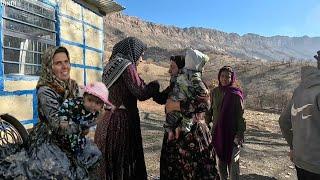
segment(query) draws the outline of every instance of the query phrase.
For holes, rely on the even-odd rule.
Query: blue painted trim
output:
[[[104,41],[105,35],[104,37],[105,31],[104,33],[105,29],[103,25],[102,42],[101,41],[102,45],[103,46],[101,46],[103,50],[105,49],[105,45],[104,42],[108,43],[107,42],[107,41],[108,40]],[[102,54],[101,58],[101,62],[102,66],[103,66],[105,58],[104,59],[105,55],[105,51],[103,51]],[[104,21],[101,23],[104,24]]]
[[[33,81],[37,81],[39,80],[39,76],[35,76],[21,75],[14,75],[8,74],[3,76],[4,78],[2,79],[7,80],[15,80],[19,81],[17,80]]]
[[[37,117],[36,119],[26,120],[21,120],[20,122],[22,125],[35,124],[37,123]]]
[[[60,25],[61,27],[60,19],[58,14],[59,14],[60,9],[58,5],[58,3],[55,7],[55,16],[56,20],[55,24],[56,32],[56,45],[59,46],[61,45],[61,30]]]
[[[38,119],[38,103],[37,94],[37,90],[34,90],[33,93],[33,124],[37,123]]]
[[[3,13],[3,5],[1,2],[0,7],[0,16],[1,14],[0,21],[0,76],[2,77],[4,73],[3,69],[4,67],[3,62],[2,64],[3,56],[2,58],[3,54],[3,23],[2,19]],[[4,87],[4,79],[2,78],[0,78],[0,91],[3,91]]]
[[[0,75],[0,92],[4,90],[4,80],[3,76]],[[0,65],[2,66],[2,62]]]
[[[47,0],[38,0],[41,2],[53,7],[57,6],[57,3],[53,3]]]
[[[71,45],[77,46],[81,48],[85,48],[89,50],[95,51],[99,53],[103,53],[103,50],[97,49],[92,47],[86,46],[85,46],[82,44],[75,42],[66,40],[62,38],[61,37],[61,42],[66,44]]]
[[[77,22],[82,23],[88,26],[93,28],[94,29],[101,31],[102,31],[104,30],[100,28],[87,22],[83,20],[80,20],[76,18],[66,14],[64,14],[60,12],[59,15],[61,16]]]
[[[84,23],[83,11],[83,7],[81,7],[81,13],[82,25],[82,29],[83,45],[83,64],[86,68],[86,41],[85,31],[85,27],[83,21]],[[85,67],[84,70],[83,74],[84,80],[84,84],[85,86],[87,81],[86,78],[86,69]]]
[[[71,67],[81,68],[86,69],[90,69],[100,71],[102,71],[102,68],[101,67],[87,66],[79,64],[73,64],[72,62]]]
[[[27,95],[31,95],[33,94],[35,90],[21,90],[17,91],[10,92],[4,91],[0,91],[0,96],[10,96],[14,95],[16,96]]]

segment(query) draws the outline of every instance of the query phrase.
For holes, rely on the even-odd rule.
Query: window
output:
[[[3,19],[3,58],[4,74],[14,74],[35,75],[39,75],[40,71],[42,54],[48,47],[56,45],[55,16],[55,8],[38,1],[16,0],[15,6],[4,6]]]

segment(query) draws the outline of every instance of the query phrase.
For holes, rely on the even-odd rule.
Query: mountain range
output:
[[[228,33],[218,30],[199,27],[181,28],[173,26],[168,26],[145,21],[135,17],[125,15],[121,13],[117,13],[107,16],[104,21],[105,35],[105,50],[110,53],[113,45],[124,37],[131,36],[138,37],[148,45],[150,52],[152,52],[165,55],[170,52],[184,49],[189,47],[202,50],[208,52],[230,55],[236,57],[244,59],[254,59],[271,61],[288,60],[311,60],[316,51],[320,50],[320,37],[307,37],[309,36],[298,37],[278,36],[266,37],[255,34],[249,33],[241,36],[236,33]],[[163,58],[160,56],[154,58],[158,60]]]

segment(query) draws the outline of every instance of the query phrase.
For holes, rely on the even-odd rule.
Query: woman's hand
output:
[[[195,123],[198,122],[205,123],[205,113],[196,113],[193,118],[193,122]]]
[[[172,130],[171,129],[168,133],[168,142],[172,141],[173,139],[174,141],[175,136],[174,138],[174,134]]]
[[[160,93],[160,85],[158,81],[156,80],[151,82],[150,82],[147,86],[150,92],[152,97],[153,97]]]
[[[292,148],[288,154],[289,157],[292,162],[293,162],[293,151]]]
[[[169,113],[175,111],[181,111],[180,106],[180,102],[177,102],[170,99],[168,99],[165,105],[166,113]]]
[[[234,139],[234,143],[238,146],[242,146],[243,140],[243,139],[236,135]]]
[[[81,134],[85,136],[88,135],[90,130],[89,129],[88,127],[87,129],[86,129],[81,132]]]
[[[67,121],[60,121],[59,126],[60,128],[64,130],[68,129],[69,125],[69,122]]]
[[[168,135],[168,142],[174,140],[175,139],[179,139],[181,131],[181,129],[182,128],[178,127],[173,131],[174,130],[169,130]]]

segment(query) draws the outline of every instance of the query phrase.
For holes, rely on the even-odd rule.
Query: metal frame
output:
[[[24,22],[20,20],[8,17],[5,13],[5,9],[3,9],[2,13],[2,17],[3,21],[9,21],[17,23],[31,27],[43,30],[44,31],[52,34],[54,39],[47,39],[30,35],[22,32],[14,32],[9,29],[3,28],[3,33],[1,34],[2,40],[2,44],[3,44],[3,40],[5,36],[5,35],[24,39],[28,39],[33,41],[37,41],[41,43],[43,43],[47,45],[56,45],[57,36],[56,25],[56,20],[49,18],[35,12],[17,7],[13,6],[9,6],[6,8],[11,8],[20,10],[32,15],[42,18],[47,21],[55,23],[54,24],[53,29],[49,29],[30,23]],[[13,61],[3,60],[4,54],[4,50],[7,49],[18,50],[24,52],[28,52],[42,54],[41,52],[36,51],[32,51],[19,48],[15,48],[4,46],[2,45],[2,58],[1,65],[4,69],[4,63],[11,64],[19,64],[19,72],[18,74],[24,73],[24,66],[27,65],[38,67],[42,65],[38,64],[29,63],[18,61],[20,62]],[[34,3],[29,1],[25,1],[29,4],[31,4],[39,6],[48,10],[54,12],[53,17],[57,17],[56,14],[56,8],[53,6],[45,5],[42,1],[38,1]],[[3,68],[2,71],[1,75],[4,75],[5,72]]]

